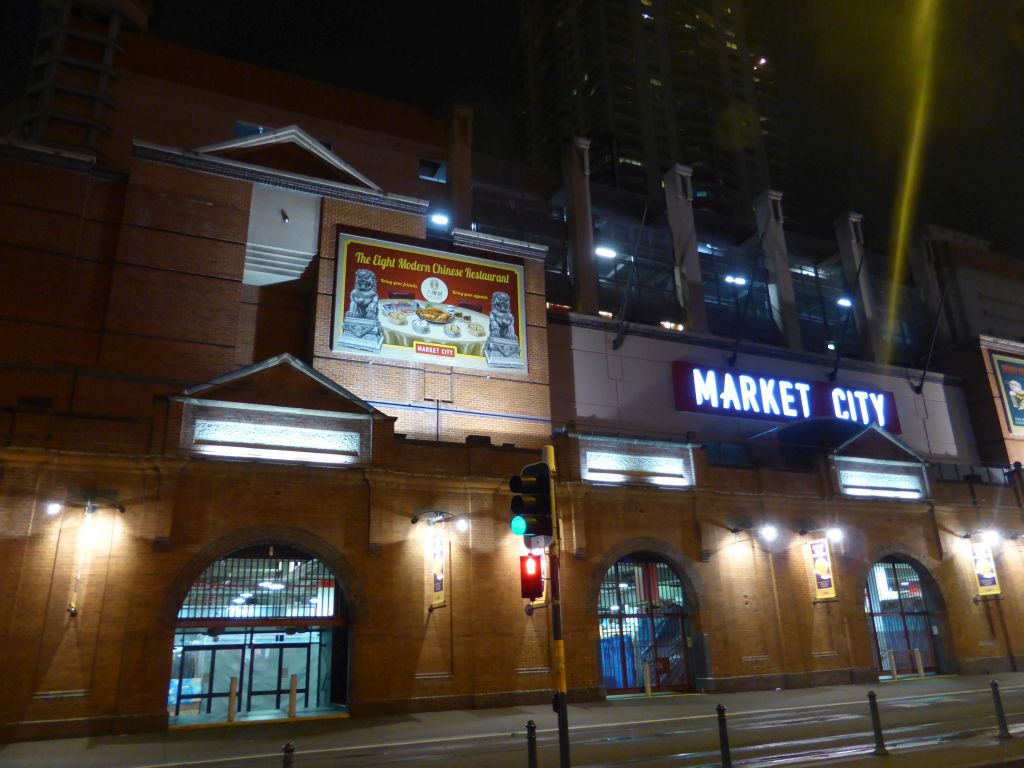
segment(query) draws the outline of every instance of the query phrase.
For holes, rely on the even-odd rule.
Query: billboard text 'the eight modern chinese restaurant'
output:
[[[392,359],[439,364],[518,374],[527,373],[525,306],[522,267],[509,264],[339,233],[333,351]]]

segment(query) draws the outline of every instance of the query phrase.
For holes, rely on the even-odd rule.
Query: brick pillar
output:
[[[782,193],[774,190],[766,190],[757,199],[754,206],[762,248],[768,273],[768,289],[773,317],[782,334],[783,342],[789,348],[802,350],[802,339],[795,302],[795,297],[783,228]]]
[[[860,213],[848,212],[835,219],[834,225],[843,268],[847,284],[855,294],[852,298],[854,302],[853,311],[862,346],[863,359],[881,363],[885,362],[882,358],[884,347],[881,336],[868,267],[863,261],[865,257],[863,236],[861,227],[862,217]]]
[[[677,163],[664,176],[665,197],[674,250],[674,271],[676,296],[684,312],[686,330],[698,333],[708,333],[708,325],[697,242],[697,238],[692,205],[692,168]]]
[[[575,137],[568,142],[563,155],[563,171],[569,227],[569,248],[573,294],[573,310],[581,314],[596,315],[599,307],[593,237],[593,229],[589,180],[589,140]]]

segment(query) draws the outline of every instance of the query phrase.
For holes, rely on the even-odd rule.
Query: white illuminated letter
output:
[[[780,414],[780,410],[777,402],[775,398],[774,388],[776,383],[774,379],[768,379],[760,378],[759,382],[762,404],[764,413]]]
[[[779,392],[782,410],[783,414],[790,417],[795,417],[799,415],[793,405],[796,401],[792,391],[794,385],[790,382],[785,380],[779,380]]]
[[[730,373],[723,374],[723,381],[721,397],[721,403],[723,408],[731,408],[738,411],[742,410],[737,389],[733,377]]]
[[[884,427],[886,423],[885,412],[885,398],[883,394],[877,393],[870,393],[869,397],[876,414],[877,422],[879,426]]]
[[[849,419],[850,416],[843,404],[845,397],[843,390],[837,387],[832,390],[832,398],[835,417],[842,419]]]
[[[811,414],[811,410],[809,398],[810,385],[802,382],[798,382],[793,385],[799,393],[803,414],[805,418],[809,418]]]
[[[716,380],[714,371],[708,371],[706,377],[702,377],[702,373],[700,369],[693,368],[694,388],[697,406],[701,405],[706,401],[710,402],[711,406],[717,408],[718,406],[718,396]]]
[[[861,416],[861,420],[865,425],[870,424],[870,418],[867,407],[868,393],[860,390],[853,393],[860,408]]]
[[[746,375],[739,375],[739,382],[740,390],[742,401],[742,407],[745,412],[751,410],[756,413],[760,413],[760,408],[757,399],[757,385],[753,377]]]

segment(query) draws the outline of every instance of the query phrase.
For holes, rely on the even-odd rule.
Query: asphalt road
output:
[[[920,766],[935,768],[1024,763],[1024,674],[1000,675],[1002,701],[1013,739],[999,739],[988,677],[937,678],[874,685],[889,755],[877,758],[864,685],[709,696],[675,696],[622,699],[570,706],[572,766],[710,766],[721,764],[716,703],[726,705],[731,757],[735,766],[835,765]],[[281,744],[288,739],[295,743],[294,768],[344,768],[362,766],[526,767],[527,763],[526,720],[537,722],[539,766],[558,766],[556,721],[549,707],[519,707],[503,709],[429,713],[381,718],[285,723],[174,731],[162,734],[53,741],[0,746],[0,765],[27,768],[58,766],[89,768],[276,768],[282,765]]]

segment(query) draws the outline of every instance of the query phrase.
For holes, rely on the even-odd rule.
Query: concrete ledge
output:
[[[730,693],[747,691],[802,688],[854,684],[869,684],[878,682],[878,673],[872,668],[839,668],[799,673],[783,673],[697,679],[697,689],[709,693]]]
[[[550,704],[554,692],[552,688],[539,690],[422,697],[399,700],[383,700],[363,702],[353,702],[348,706],[353,718],[435,711],[499,708],[543,704]],[[605,697],[600,687],[570,689],[566,698],[572,703],[603,700]]]
[[[1012,660],[1006,656],[999,656],[995,657],[985,657],[961,658],[958,663],[958,675],[988,675],[1011,672],[1024,669],[1024,658],[1016,657]]]
[[[165,710],[157,713],[129,715],[115,715],[9,723],[0,724],[0,743],[66,738],[140,733],[166,730],[169,716]]]

